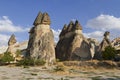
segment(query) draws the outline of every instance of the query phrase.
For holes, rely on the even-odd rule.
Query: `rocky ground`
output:
[[[0,66],[0,80],[120,80],[120,70],[118,69],[113,69],[115,68],[109,69],[101,68],[97,69],[99,68],[88,68],[78,67],[80,68],[73,66],[75,67],[68,67],[64,69],[64,71],[61,70],[60,72],[58,69],[58,71],[53,67],[49,68],[51,67],[46,68],[44,67],[18,67],[9,65],[7,66]]]

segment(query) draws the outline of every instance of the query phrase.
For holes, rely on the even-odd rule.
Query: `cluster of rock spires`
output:
[[[84,37],[82,33],[82,27],[78,21],[76,19],[75,23],[71,21],[68,25],[68,26],[65,24],[61,32],[59,37],[60,39],[57,44],[56,47],[56,58],[60,59],[61,60],[87,60],[91,59],[92,55],[93,53],[94,55],[94,47],[96,46],[92,45],[94,46],[90,46],[93,44],[87,40],[88,39]]]
[[[85,38],[82,32],[82,27],[78,21],[76,20],[75,22],[71,21],[68,25],[65,24],[59,36],[59,40],[56,46],[53,45],[55,45],[54,40],[54,36],[52,30],[50,29],[50,25],[51,23],[50,18],[48,14],[49,13],[43,13],[39,12],[39,13],[35,20],[33,24],[34,26],[30,29],[29,34],[29,41],[25,43],[21,43],[24,44],[24,45],[24,48],[19,48],[22,47],[20,44],[15,43],[17,42],[14,35],[12,35],[8,43],[8,47],[7,52],[10,52],[14,54],[14,56],[17,49],[21,50],[25,50],[24,53],[25,53],[25,57],[29,58],[30,57],[35,59],[42,59],[46,61],[48,63],[52,63],[56,60],[54,59],[58,59],[62,61],[69,60],[86,60],[97,59],[101,58],[101,53],[107,46],[111,46],[111,41],[110,43],[109,36],[110,32],[105,32],[104,37],[99,46],[99,44],[95,39],[89,38]],[[115,45],[116,43],[115,39],[112,43],[113,44]],[[28,42],[28,46],[27,44]]]

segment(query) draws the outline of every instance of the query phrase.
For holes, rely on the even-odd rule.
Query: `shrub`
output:
[[[117,51],[115,50],[116,49],[110,46],[109,46],[104,49],[106,50],[102,52],[102,58],[105,60],[110,60],[114,59],[116,54],[117,54]]]
[[[19,66],[23,65],[24,66],[31,66],[40,65],[44,65],[46,62],[44,60],[40,60],[40,59],[35,60],[31,58],[25,58],[22,60],[18,61],[17,65]]]
[[[9,52],[5,52],[3,56],[2,56],[0,60],[1,60],[2,63],[11,63],[9,62],[14,61],[14,57],[10,55],[12,54]]]
[[[22,66],[20,65],[27,66],[34,66],[34,60],[32,59],[25,58],[23,59],[19,61],[18,60],[17,66]]]
[[[22,54],[20,50],[17,50],[15,54],[16,54],[16,57],[18,57]]]
[[[40,66],[38,65],[43,65],[47,62],[44,61],[46,60],[38,59],[34,62],[36,63],[34,64]]]

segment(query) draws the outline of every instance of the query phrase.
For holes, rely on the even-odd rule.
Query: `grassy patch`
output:
[[[101,76],[97,76],[95,77],[90,78],[93,80],[101,80]]]
[[[35,73],[30,73],[31,75],[36,76],[38,75]]]
[[[55,72],[61,71],[65,71],[65,67],[62,65],[57,65],[54,69]]]
[[[35,65],[40,66],[41,66],[45,64],[46,62],[43,60],[39,59],[35,60],[30,58],[29,59],[25,58],[25,59],[18,61],[19,62],[15,65],[20,66],[37,66]]]

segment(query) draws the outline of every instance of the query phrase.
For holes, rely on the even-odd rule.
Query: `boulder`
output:
[[[50,28],[50,23],[51,23],[49,15],[46,13],[39,13],[35,20],[33,24],[34,25],[29,32],[30,36],[29,34],[29,40],[28,44],[26,57],[30,57],[36,59],[40,59],[44,60],[49,63],[53,63],[51,62],[55,61],[55,55],[54,42],[54,38],[52,30]]]
[[[59,40],[57,44],[55,50],[56,48],[56,58],[62,61],[69,60],[90,60],[92,58],[91,55],[91,50],[89,49],[93,49],[92,48],[89,41],[88,42],[87,38],[84,37],[82,33],[82,27],[77,20],[76,20],[75,24],[72,20],[67,27],[67,25],[64,25],[64,26],[59,36]]]

